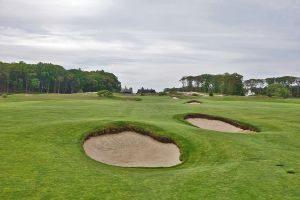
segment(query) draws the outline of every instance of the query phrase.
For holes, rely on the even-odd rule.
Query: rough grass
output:
[[[201,97],[198,99],[204,102],[201,106],[189,106],[184,103],[187,99],[179,99],[175,101],[167,96],[149,96],[139,97],[143,101],[122,101],[111,99],[99,99],[96,94],[83,94],[61,95],[54,94],[44,95],[11,95],[7,98],[0,98],[0,199],[231,199],[299,199],[300,193],[300,99],[286,99],[234,97]],[[87,157],[82,148],[82,140],[87,134],[120,121],[132,122],[137,123],[146,129],[150,129],[161,136],[172,138],[179,144],[184,154],[184,163],[176,167],[154,169],[114,167],[102,164]],[[257,134],[235,134],[215,132],[196,128],[173,117],[183,113],[200,113],[227,118],[247,123],[259,128],[261,132]]]

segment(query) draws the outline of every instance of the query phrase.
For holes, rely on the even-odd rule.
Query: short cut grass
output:
[[[215,199],[230,200],[251,199],[299,199],[300,193],[300,134],[300,99],[285,99],[258,97],[194,97],[204,102],[199,106],[191,106],[184,104],[188,99],[179,99],[175,101],[168,96],[138,96],[142,101],[122,101],[112,98],[99,98],[96,93],[66,94],[47,94],[35,95],[25,94],[11,95],[7,98],[0,98],[0,199]],[[169,168],[148,169],[142,168],[126,168],[110,166],[95,161],[86,156],[82,147],[82,142],[86,135],[94,131],[117,124],[121,125],[125,123],[131,123],[146,130],[153,131],[160,136],[174,139],[178,144],[183,152],[183,164]],[[240,122],[250,124],[260,129],[259,134],[234,134],[217,132],[196,128],[178,119],[178,115],[185,113],[200,113],[227,118]]]

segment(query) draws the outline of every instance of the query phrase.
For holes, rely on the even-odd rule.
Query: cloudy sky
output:
[[[76,68],[80,67],[85,70],[103,69],[115,73],[119,78],[123,85],[132,86],[136,89],[141,86],[159,89],[180,85],[178,81],[183,75],[196,75],[204,73],[214,73],[235,72],[243,74],[245,78],[287,75],[300,76],[300,0],[294,0],[127,0],[0,0],[0,60],[10,62],[22,60],[29,63],[44,62],[49,62],[62,65],[67,68]]]

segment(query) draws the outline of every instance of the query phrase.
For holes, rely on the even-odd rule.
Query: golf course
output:
[[[114,93],[114,98],[100,97],[95,93],[78,93],[76,94],[13,94],[0,99],[0,199],[165,199],[220,199],[224,200],[257,199],[295,200],[300,198],[300,99],[294,98],[227,96],[179,96],[175,99],[170,96],[147,95],[143,96],[137,95],[133,97]],[[83,144],[91,137],[106,134],[118,135],[118,131],[133,131],[141,134],[127,136],[137,138],[136,144],[145,137],[155,140],[144,144],[160,143],[164,145],[168,144],[178,150],[174,156],[178,160],[161,166],[156,163],[149,165],[115,165],[98,161],[87,155]],[[187,121],[185,117],[192,114],[206,115],[233,121],[241,127],[241,132],[221,132],[197,127]],[[131,149],[131,154],[140,153],[143,149],[147,149],[146,145],[141,145],[135,152]],[[109,142],[119,143],[113,137]],[[164,150],[166,155],[175,151]],[[242,132],[248,126],[251,131]],[[190,101],[202,103],[185,103]]]

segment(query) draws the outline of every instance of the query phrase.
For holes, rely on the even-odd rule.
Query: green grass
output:
[[[184,104],[188,99],[181,99],[175,100],[167,96],[139,96],[143,101],[126,101],[115,99],[100,98],[95,94],[83,94],[61,95],[54,94],[32,95],[19,94],[0,99],[0,199],[186,199],[269,199],[300,199],[300,99],[277,99],[258,97],[198,97],[204,104],[194,105]],[[138,125],[155,132],[159,135],[169,137],[175,140],[181,148],[183,155],[184,163],[178,166],[167,168],[123,168],[106,165],[93,160],[86,156],[81,146],[82,140],[87,134],[112,124],[126,124],[126,122]],[[187,113],[200,113],[219,116],[250,124],[260,129],[261,132],[254,134],[223,133],[200,129],[183,122],[175,117]]]

